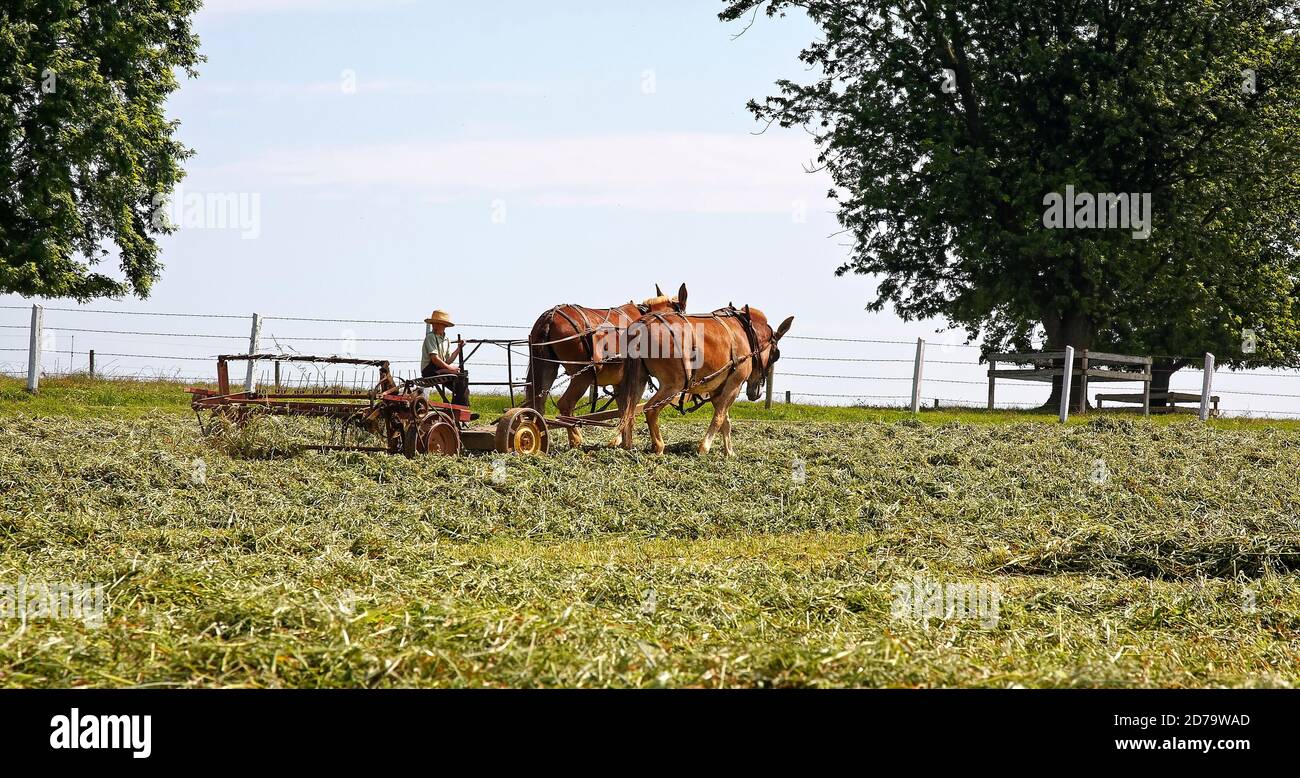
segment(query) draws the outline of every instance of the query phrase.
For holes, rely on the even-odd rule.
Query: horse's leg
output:
[[[592,369],[583,369],[570,377],[569,385],[557,402],[557,409],[560,416],[571,416],[576,408],[579,401],[585,394],[594,380]],[[567,428],[571,448],[579,448],[582,444],[582,437],[580,429],[576,426]]]
[[[612,448],[623,444],[624,431],[621,421],[623,415],[624,401],[617,387],[622,383],[623,373],[621,368],[607,368],[603,374],[597,376],[597,391],[604,386],[612,386],[616,388],[614,393],[615,407],[618,413],[616,418],[620,420],[620,424],[615,429],[614,434],[607,445]],[[630,445],[625,447],[630,448]]]
[[[709,452],[714,436],[721,430],[723,434],[724,450],[727,456],[733,456],[730,440],[729,408],[737,396],[744,380],[739,373],[733,373],[719,390],[712,394],[712,403],[714,407],[714,416],[699,447],[699,453],[705,455]]]
[[[625,432],[621,424],[615,428],[613,436],[609,441],[607,445],[610,447],[617,447],[622,446],[629,449],[630,445],[624,446],[624,440]],[[616,405],[621,415],[623,408],[623,404],[621,400],[616,400]]]
[[[662,454],[665,447],[658,421],[659,414],[663,407],[673,395],[680,391],[672,389],[671,379],[661,379],[660,388],[646,402],[646,420],[652,440],[654,454]]]
[[[698,450],[699,454],[703,455],[707,455],[711,447],[713,438],[722,426],[726,416],[725,404],[717,401],[712,402],[714,411],[712,418],[704,436],[699,445]]]

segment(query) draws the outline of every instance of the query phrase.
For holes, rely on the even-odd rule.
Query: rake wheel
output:
[[[497,452],[536,455],[546,454],[550,445],[545,421],[537,411],[527,407],[509,408],[497,423],[495,434],[495,446]]]

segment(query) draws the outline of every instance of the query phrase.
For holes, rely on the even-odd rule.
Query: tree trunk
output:
[[[1152,408],[1167,406],[1165,399],[1156,399],[1156,393],[1169,392],[1170,380],[1174,372],[1186,366],[1187,362],[1183,360],[1155,360],[1152,366],[1152,379],[1151,388],[1152,398],[1150,404]]]
[[[1075,369],[1079,367],[1080,351],[1091,348],[1095,338],[1094,327],[1087,317],[1077,312],[1069,312],[1063,315],[1055,315],[1045,316],[1043,323],[1047,338],[1045,348],[1050,351],[1063,351],[1066,346],[1073,346],[1076,352]],[[1055,412],[1059,410],[1063,385],[1063,376],[1053,377],[1051,395],[1041,407],[1042,410]],[[1082,382],[1076,378],[1071,385],[1070,407],[1072,412],[1079,407],[1080,400],[1084,399]],[[1064,367],[1064,360],[1054,360],[1054,366],[1059,369]],[[1091,408],[1089,403],[1085,408]]]

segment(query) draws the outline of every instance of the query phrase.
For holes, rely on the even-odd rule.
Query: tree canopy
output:
[[[180,163],[191,153],[174,139],[176,124],[164,115],[165,98],[178,87],[176,70],[192,75],[201,58],[189,22],[202,0],[8,0],[0,10],[0,218],[0,291],[43,297],[146,296],[160,272],[156,236],[169,229],[163,220],[152,218],[158,203],[184,175]],[[114,249],[119,256],[120,279],[95,269]]]
[[[903,0],[888,3],[839,0],[725,0],[724,22],[802,10],[822,32],[799,55],[810,75],[806,81],[780,80],[775,94],[748,106],[761,121],[808,128],[835,186],[839,221],[855,241],[839,272],[871,273],[880,279],[869,311],[891,305],[904,319],[942,316],[991,350],[1024,349],[1041,336],[1050,349],[1069,345],[1151,355],[1215,353],[1228,364],[1300,365],[1300,14],[1295,3],[1261,0]],[[1074,192],[1150,195],[1150,236],[1135,238],[1132,229],[1052,229],[1045,226],[1048,197]],[[1256,332],[1257,352],[1243,353],[1243,329]]]

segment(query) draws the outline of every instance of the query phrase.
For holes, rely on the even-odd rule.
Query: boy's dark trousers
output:
[[[452,403],[469,407],[468,373],[464,369],[456,374],[448,370],[436,368],[431,361],[423,366],[421,373],[424,378],[443,375],[452,376],[451,380],[443,383],[452,390]]]

